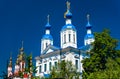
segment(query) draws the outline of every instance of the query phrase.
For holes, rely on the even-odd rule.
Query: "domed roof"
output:
[[[90,23],[89,18],[90,20],[90,16],[91,15],[87,14],[87,21],[88,21],[86,25],[86,29],[91,29],[92,27],[92,25]]]
[[[65,18],[70,19],[72,18],[72,14],[69,9],[65,14]]]
[[[70,2],[68,1],[66,2],[67,6],[67,10],[64,15],[64,18],[69,19],[73,18],[72,17],[72,13],[70,11]]]
[[[85,37],[85,39],[89,39],[94,38],[94,35],[92,34],[87,34]]]
[[[86,29],[91,29],[92,27],[92,25],[88,22],[86,26]]]
[[[72,29],[76,31],[76,29],[74,25],[70,24],[67,24],[63,26],[61,31],[68,29]]]
[[[46,29],[50,29],[51,27],[50,22],[49,24],[49,20],[50,18],[48,14],[47,19],[47,24],[45,26]]]
[[[50,26],[49,21],[45,26],[46,29],[50,29],[51,28],[51,24]]]
[[[50,34],[46,34],[41,38],[44,39],[48,39],[53,40],[53,38]]]

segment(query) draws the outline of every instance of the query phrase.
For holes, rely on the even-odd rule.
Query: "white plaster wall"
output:
[[[36,60],[36,65],[37,69],[36,67],[37,73],[34,75],[39,76],[39,71],[40,61],[38,60]]]
[[[83,60],[83,56],[81,54],[80,56],[80,71],[81,73],[83,69],[82,64],[81,60],[82,61]]]
[[[75,62],[74,53],[72,53],[66,52],[69,54],[66,54],[66,56],[65,60],[70,61],[71,61],[74,66],[75,64]]]
[[[77,34],[76,36],[76,31],[69,29],[68,30],[62,31],[61,34],[61,48],[65,48],[69,46],[77,48],[77,36],[76,38]],[[71,41],[69,43],[69,34],[71,34]],[[66,43],[64,43],[65,39],[64,41],[64,35],[66,35]],[[73,35],[75,35],[75,43],[74,40]]]
[[[45,53],[47,53],[54,52],[52,51],[54,50],[50,49]]]
[[[53,41],[48,39],[44,39],[43,41],[42,39],[41,46],[41,54],[46,48],[46,42],[48,46],[49,45],[51,45],[49,44],[53,45]]]
[[[66,54],[66,56],[65,60],[70,61],[71,61],[74,66],[76,67],[75,64],[76,66],[75,61],[78,60],[78,67],[77,72],[80,72],[81,71],[81,67],[80,69],[81,65],[80,58],[75,58],[75,55],[78,55],[79,57],[79,54],[75,54],[74,52],[69,52],[71,53],[67,52],[69,54]]]
[[[49,74],[50,73],[49,66],[49,62],[51,62],[53,68],[54,65],[55,67],[55,62],[59,62],[60,60],[60,55],[58,55],[57,57],[56,55],[57,59],[55,60],[54,61],[55,57],[55,56],[52,56],[51,59],[53,60],[50,60],[50,58],[47,58],[43,59],[41,64],[39,64],[39,67],[41,65],[41,70],[42,68],[41,72],[42,71],[41,73],[37,73],[38,76],[42,74],[42,77],[44,73]],[[82,71],[83,67],[82,69],[81,59],[82,61],[82,56],[80,56],[80,59],[78,58],[73,57],[76,55],[74,52],[68,52],[64,55],[66,56],[64,60],[63,58],[62,60],[71,61],[74,66],[75,64],[75,60],[78,60],[78,71],[77,69],[78,72]],[[47,65],[47,70],[48,71],[44,72],[44,64],[46,63]],[[46,61],[47,59],[47,61],[48,62],[43,62]],[[38,61],[38,63],[39,63],[39,62]]]
[[[88,39],[84,41],[84,45],[88,45],[94,42],[95,41],[92,37],[92,39]]]
[[[52,67],[55,66],[54,62],[58,62],[60,59],[60,55],[56,56],[55,58],[55,56],[51,57],[52,60],[49,59],[51,58],[46,58],[42,60],[42,62],[39,66],[41,65],[41,69],[42,69],[40,74],[39,72],[39,75],[44,73],[49,74],[50,73],[49,66],[50,61],[52,65]],[[47,67],[46,73],[44,70],[44,64],[48,65],[47,66],[46,69]],[[55,61],[54,59],[57,57],[57,59]],[[46,61],[47,60],[47,62],[43,62]]]

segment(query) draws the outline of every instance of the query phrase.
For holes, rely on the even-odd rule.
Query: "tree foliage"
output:
[[[79,79],[79,73],[77,73],[77,71],[73,65],[72,62],[63,60],[64,61],[59,62],[57,68],[55,67],[54,66],[50,74],[51,75],[50,79],[56,78],[69,79],[73,79],[74,76],[76,78],[74,79]]]
[[[26,57],[26,69],[25,69],[27,73],[36,73],[36,68],[33,64],[32,59],[32,54],[30,54],[30,55]]]
[[[33,61],[32,57],[33,58],[31,53],[29,56],[26,56],[26,63],[25,72],[31,76],[31,78],[34,77],[35,79],[34,75],[36,72],[36,67],[34,66],[32,61]],[[37,77],[36,76],[36,78],[37,78]]]
[[[110,31],[105,29],[104,31],[100,33],[96,33],[94,34],[95,36],[95,42],[91,45],[93,45],[93,49],[89,52],[87,53],[90,54],[90,58],[87,58],[82,61],[83,62],[83,66],[84,70],[83,73],[83,77],[84,79],[89,78],[87,79],[91,78],[96,79],[107,78],[105,79],[110,78],[119,78],[120,76],[120,75],[117,74],[120,74],[120,69],[119,71],[120,65],[120,50],[117,50],[116,48],[118,44],[118,40],[115,39],[110,36]]]

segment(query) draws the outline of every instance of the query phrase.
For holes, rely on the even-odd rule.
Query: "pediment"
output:
[[[52,45],[48,45],[47,47],[43,52],[43,54],[46,54],[54,51],[59,50],[59,48]]]

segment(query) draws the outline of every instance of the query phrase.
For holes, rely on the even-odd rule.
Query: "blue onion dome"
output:
[[[76,30],[75,26],[71,24],[68,24],[63,26],[61,31],[68,30],[66,29],[71,29],[75,31],[76,31]]]
[[[43,35],[42,39],[46,39],[53,40],[53,38],[50,33],[50,30],[51,26],[49,22],[49,14],[47,17],[47,24],[45,26],[46,31],[47,31],[48,29],[48,34],[47,32],[44,34],[46,35]]]
[[[71,19],[72,18],[72,14],[69,9],[65,14],[66,15],[64,15],[66,19]]]
[[[48,21],[47,24],[45,26],[46,29],[50,29],[51,27],[51,26]]]
[[[42,39],[46,39],[53,40],[53,38],[50,34],[46,34],[44,35],[43,35]]]
[[[67,5],[67,10],[64,15],[64,18],[69,19],[73,18],[72,17],[72,13],[70,11],[70,2],[67,1],[66,3]]]
[[[84,39],[90,39],[94,38],[94,35],[92,34],[87,34]]]
[[[92,26],[89,21],[90,17],[89,13],[88,15],[87,13],[87,22],[88,20],[86,27],[86,29],[91,29],[92,27]]]
[[[45,26],[46,29],[50,29],[51,27],[50,22],[49,24],[49,19],[50,19],[48,14],[47,19],[47,24]]]
[[[86,29],[91,29],[92,27],[92,25],[88,22],[86,26]]]

